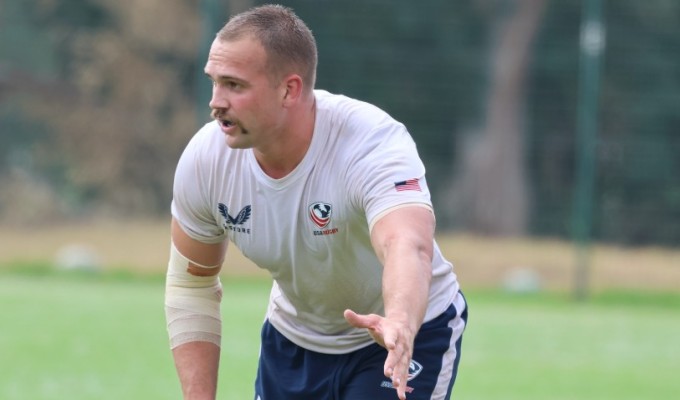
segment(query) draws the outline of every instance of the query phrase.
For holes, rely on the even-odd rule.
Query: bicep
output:
[[[435,224],[434,216],[430,207],[417,204],[398,206],[380,216],[373,225],[371,231],[371,238],[372,244],[380,260],[384,263],[388,255],[396,255],[405,250],[410,251],[415,251],[431,259],[432,255]]]
[[[223,262],[228,243],[227,239],[218,243],[204,243],[190,237],[183,229],[177,220],[173,216],[171,226],[171,235],[172,241],[179,253],[189,260],[188,270],[191,274],[199,276],[216,275],[219,271]]]

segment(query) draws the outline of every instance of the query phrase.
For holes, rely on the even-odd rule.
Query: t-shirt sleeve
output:
[[[210,178],[211,167],[214,157],[210,152],[211,147],[209,142],[210,138],[209,132],[204,128],[195,135],[189,143],[182,154],[176,168],[173,187],[173,197],[171,205],[171,211],[172,215],[187,234],[194,239],[206,243],[217,243],[223,241],[226,237],[224,230],[219,224],[212,209]]]
[[[358,205],[364,209],[369,226],[373,226],[377,218],[383,215],[389,209],[409,204],[432,207],[430,194],[425,177],[425,168],[419,156],[415,143],[403,124],[392,122],[374,128],[360,148],[361,149],[349,174],[353,195]]]

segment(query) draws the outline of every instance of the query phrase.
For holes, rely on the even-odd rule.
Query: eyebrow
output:
[[[234,76],[228,75],[219,75],[215,77],[211,76],[208,72],[204,72],[205,76],[209,78],[210,80],[219,81],[226,81],[230,80],[235,81],[240,83],[244,83],[246,82],[242,79],[238,78]]]

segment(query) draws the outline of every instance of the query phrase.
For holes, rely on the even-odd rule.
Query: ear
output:
[[[283,82],[283,106],[289,106],[299,101],[302,96],[303,90],[304,85],[301,77],[297,74],[293,74],[286,77]]]

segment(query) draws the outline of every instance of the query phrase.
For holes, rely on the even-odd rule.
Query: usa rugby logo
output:
[[[414,360],[411,360],[409,367],[408,376],[407,380],[410,381],[416,377],[422,372],[423,368],[423,366],[419,363]]]
[[[409,366],[407,381],[410,381],[416,378],[423,370],[423,366],[415,360],[411,360]],[[380,386],[384,388],[395,389],[395,387],[391,381],[382,381]],[[405,393],[412,393],[415,389],[410,386],[406,386]]]
[[[320,228],[324,228],[330,223],[332,211],[332,207],[330,204],[321,202],[315,202],[309,206],[309,215],[314,224]]]

